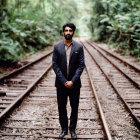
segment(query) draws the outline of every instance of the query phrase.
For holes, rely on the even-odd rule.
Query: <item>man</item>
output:
[[[81,82],[80,77],[82,73],[85,66],[84,59],[84,55],[83,46],[77,42],[73,40],[72,39],[73,36],[76,28],[74,24],[72,23],[68,23],[64,25],[63,26],[63,34],[65,38],[61,41],[54,45],[54,47],[52,61],[53,68],[56,75],[56,78],[55,85],[57,89],[57,98],[59,115],[59,119],[62,130],[62,131],[59,136],[61,138],[68,134],[68,121],[66,105],[67,105],[67,99],[69,95],[71,110],[70,123],[69,128],[71,135],[72,138],[77,138],[77,135],[75,131],[77,123],[78,113],[78,109],[80,92]]]

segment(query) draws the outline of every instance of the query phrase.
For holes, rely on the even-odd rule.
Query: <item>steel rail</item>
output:
[[[29,93],[41,79],[47,72],[48,74],[48,71],[52,68],[52,64],[51,63],[48,67],[36,80],[30,85],[29,86],[25,91],[24,93],[23,93],[18,97],[17,98],[14,102],[9,105],[0,115],[0,124],[2,124],[4,119],[4,117],[5,119],[7,115],[14,110],[16,106],[22,102],[22,101]],[[35,63],[34,61],[33,63]]]
[[[113,57],[121,61],[126,65],[128,65],[132,68],[138,72],[140,72],[140,68],[139,68],[136,66],[135,66],[129,62],[125,60],[120,57],[115,55],[116,54],[113,54],[109,51],[104,48],[101,47],[101,46],[94,42],[90,43],[90,42],[86,40],[87,43],[90,44],[94,44],[99,48],[107,53]]]
[[[94,50],[95,49],[107,60],[118,70],[128,79],[130,80],[128,81],[131,81],[136,88],[140,89],[140,87],[139,83],[138,83],[135,81],[125,73],[117,66],[109,59],[98,49],[92,44],[89,42],[87,43],[92,46],[93,48],[94,46]]]
[[[95,87],[92,80],[91,75],[88,68],[86,66],[86,70],[90,81],[92,91],[96,99],[96,100],[99,110],[100,117],[104,128],[105,134],[106,134],[107,140],[112,140],[111,134],[108,127],[104,114],[102,108],[98,97],[97,94]]]
[[[105,76],[107,80],[108,80],[112,87],[118,95],[119,96],[121,100],[124,104],[126,108],[129,112],[135,122],[137,127],[140,129],[140,121],[136,115],[134,114],[132,110],[126,102],[124,98],[123,100],[123,98],[115,85],[114,83],[113,85],[113,82],[108,76],[106,73],[97,62],[93,56],[85,46],[83,43],[84,42],[81,42],[86,50],[94,61],[99,68]]]
[[[93,116],[89,116],[85,117],[84,115],[77,118],[84,120],[88,120],[92,121],[93,120],[99,122],[99,123],[98,127],[93,125],[92,127],[81,126],[80,129],[86,129],[90,131],[92,130],[95,131],[97,130],[103,132],[96,135],[96,132],[90,135],[82,134],[84,135],[79,134],[78,137],[78,139],[102,139],[106,138],[107,139],[103,129],[101,120],[99,119],[100,117],[99,113],[98,108],[96,105],[94,108],[98,109],[95,111],[97,116],[97,113],[99,117],[95,118]],[[7,126],[2,126],[1,130],[5,130],[3,131],[1,131],[0,135],[3,136],[16,136],[23,137],[28,133],[19,131],[17,131],[22,133],[14,133],[15,134],[8,132],[10,131],[6,131],[6,129],[17,129],[17,130],[21,129],[24,131],[25,129],[31,131],[29,130],[34,129],[34,131],[55,130],[59,130],[59,127],[53,126],[43,126],[39,127],[29,126],[22,126],[22,124],[17,126],[13,125]],[[35,100],[35,104],[37,105],[48,105],[50,104],[51,107],[52,103],[51,101],[49,104],[48,103],[47,101],[45,104],[44,103],[45,99],[43,102],[38,102],[38,100],[40,96],[42,100],[42,92],[41,95],[37,96],[39,95],[36,93],[34,95],[33,90],[28,99],[36,96],[37,100]],[[19,121],[37,121],[38,123],[38,120],[30,118],[31,119],[20,118],[20,116],[17,116],[17,119],[16,117],[12,117],[10,120],[8,117],[8,122],[13,121],[14,119],[14,123],[16,121],[21,122]],[[59,139],[58,134],[52,134],[48,133],[50,134],[41,135],[40,138],[41,139],[42,137],[49,138]],[[41,83],[39,82],[38,84],[42,84],[43,85],[43,80],[44,81],[45,81],[44,85],[48,84],[46,82],[46,78],[48,79],[49,79],[49,76],[53,76],[51,74],[51,73],[44,77],[47,77],[45,78],[43,78],[41,82]],[[88,97],[91,98],[93,98],[93,95],[91,95],[91,92],[90,93],[88,89],[88,91],[90,95],[87,95],[87,97],[84,93],[84,96],[80,96],[80,98],[88,99]],[[50,95],[50,93],[46,94],[45,93],[45,97],[51,97],[56,98],[56,92]],[[91,87],[89,85],[90,85],[89,78],[87,72],[86,73],[86,78],[89,80],[86,80],[86,84],[88,83],[88,87],[90,87],[90,91],[91,91],[92,91]],[[29,102],[30,100],[23,102],[22,107],[27,104],[29,105],[27,106],[33,105],[33,102]],[[52,114],[46,117],[51,120],[53,119],[57,119],[60,117],[56,116],[52,116]],[[66,135],[64,139],[72,139],[70,135]],[[84,110],[86,109],[90,111],[92,110],[91,107],[85,107]],[[37,89],[38,92],[40,90],[38,89],[44,87],[44,86],[40,86]],[[46,91],[49,89],[49,86],[48,85],[46,90],[46,87],[45,87]],[[39,122],[44,121],[44,119],[40,119]],[[50,80],[49,80],[47,80],[49,84]],[[96,99],[94,98],[94,102],[95,101]],[[52,110],[54,108],[53,106]],[[45,92],[44,89],[43,91]],[[27,123],[30,124],[29,122]],[[22,109],[21,107],[20,109]],[[50,124],[52,124],[51,122]],[[32,96],[33,95],[35,96]],[[91,101],[92,103],[92,100]],[[39,103],[41,104],[38,104]],[[21,119],[18,119],[19,118]]]
[[[52,51],[49,52],[38,59],[34,60],[34,61],[27,64],[23,66],[18,69],[17,69],[6,75],[0,78],[0,82],[4,81],[3,80],[12,76],[15,74],[16,74],[28,67],[40,61],[46,57],[47,57],[52,54]]]

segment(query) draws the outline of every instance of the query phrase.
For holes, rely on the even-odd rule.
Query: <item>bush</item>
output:
[[[29,19],[26,19],[21,16],[21,13],[14,13],[12,12],[10,14],[10,9],[6,14],[3,10],[3,17],[1,22],[0,23],[0,64],[6,64],[6,66],[9,62],[9,65],[13,63],[16,63],[19,59],[25,55],[30,52],[35,52],[53,43],[53,42],[57,37],[58,31],[57,26],[54,25],[53,27],[51,24],[51,20],[49,21],[48,19],[41,21],[37,21]],[[16,15],[11,15],[11,14],[15,14]]]
[[[129,1],[123,0],[119,1],[113,0],[106,0],[108,1],[102,0],[95,0],[93,6],[93,15],[89,24],[89,27],[92,31],[93,38],[94,36],[96,40],[103,41],[108,43],[115,44],[115,46],[121,48],[123,53],[128,53],[132,55],[136,55],[139,59],[140,57],[140,9],[140,1],[138,0],[127,0]]]

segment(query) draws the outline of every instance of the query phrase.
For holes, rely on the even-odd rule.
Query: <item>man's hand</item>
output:
[[[72,88],[73,86],[73,82],[72,81],[68,81],[65,83],[65,87],[68,88]]]

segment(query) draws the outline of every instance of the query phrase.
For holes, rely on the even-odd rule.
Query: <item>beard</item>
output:
[[[73,36],[74,35],[66,34],[68,35],[64,35],[65,39],[67,40],[71,40]]]

